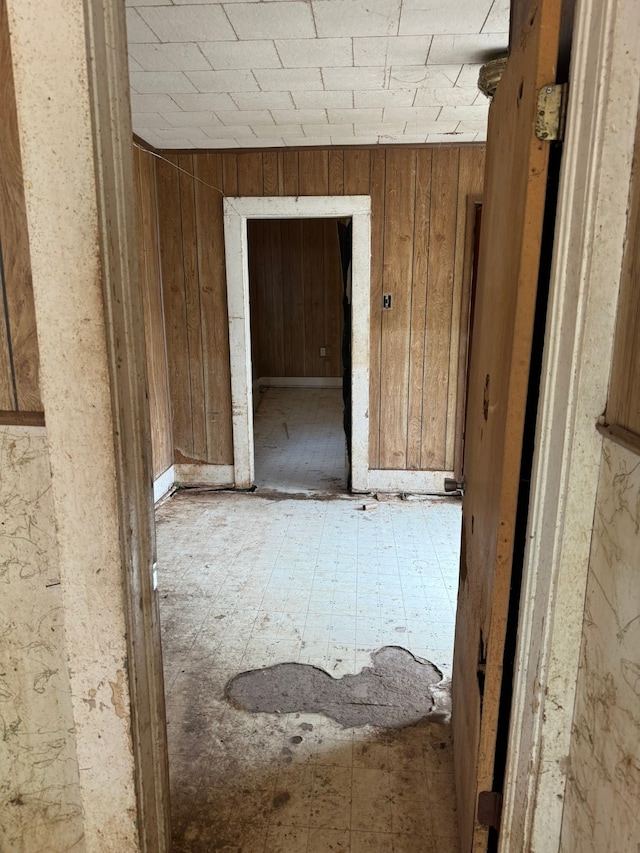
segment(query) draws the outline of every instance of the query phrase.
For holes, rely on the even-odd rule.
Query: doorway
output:
[[[351,466],[352,490],[367,492],[369,467],[368,450],[369,438],[368,415],[369,393],[370,231],[371,202],[369,196],[224,198],[225,238],[233,418],[234,480],[236,488],[251,488],[255,482],[255,456],[253,422],[253,373],[251,353],[250,296],[247,222],[253,219],[323,219],[350,218],[352,223],[352,263],[351,286],[352,297],[351,368]]]
[[[348,427],[351,421],[350,380],[350,283],[351,251],[348,245],[342,272],[340,230],[344,222],[330,218],[300,219],[250,219],[247,224],[254,443],[255,485],[259,488],[293,492],[344,491],[348,481]]]

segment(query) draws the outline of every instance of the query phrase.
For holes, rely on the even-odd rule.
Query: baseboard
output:
[[[256,381],[260,387],[298,387],[321,388],[342,388],[343,381],[341,377],[261,377]]]
[[[154,503],[156,503],[170,491],[174,483],[175,478],[174,465],[171,465],[168,469],[156,478],[153,483],[153,489]]]
[[[380,469],[370,469],[368,473],[368,492],[383,492],[396,493],[403,492],[419,494],[429,494],[440,495],[444,494],[444,479],[454,477],[453,472],[449,471],[388,470]]]
[[[234,467],[229,465],[186,464],[174,464],[175,482],[180,486],[228,487],[234,487]]]

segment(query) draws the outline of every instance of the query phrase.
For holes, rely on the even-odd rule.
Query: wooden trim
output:
[[[640,435],[622,427],[614,424],[598,423],[596,427],[599,433],[613,442],[621,446],[627,450],[636,454],[640,454]]]
[[[20,426],[41,427],[45,427],[45,417],[44,412],[3,411],[0,411],[0,425]]]

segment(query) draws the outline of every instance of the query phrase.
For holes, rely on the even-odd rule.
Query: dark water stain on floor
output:
[[[444,682],[441,671],[432,663],[416,657],[406,649],[395,646],[385,646],[372,654],[372,666],[363,668],[360,673],[336,679],[319,667],[297,663],[282,663],[266,668],[243,672],[233,677],[226,685],[225,696],[237,707],[255,713],[320,713],[331,718],[346,728],[369,725],[390,728],[401,728],[428,719],[438,722],[447,722],[450,712],[449,682]]]

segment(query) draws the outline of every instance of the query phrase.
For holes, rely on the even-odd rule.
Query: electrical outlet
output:
[[[326,355],[326,348],[324,347],[320,347],[320,355],[321,357],[325,357]]]

